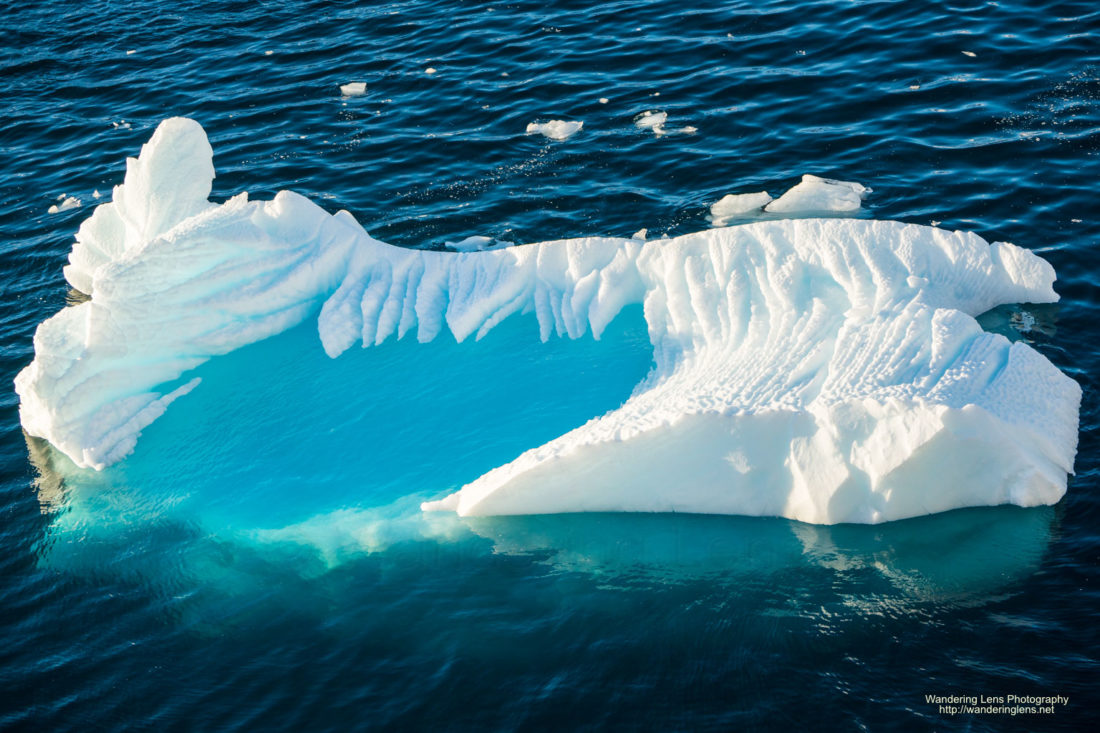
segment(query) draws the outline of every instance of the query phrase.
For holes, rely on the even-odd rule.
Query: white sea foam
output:
[[[34,361],[16,378],[22,424],[29,434],[46,438],[81,466],[103,467],[132,451],[142,430],[197,384],[186,372],[208,359],[285,330],[317,313],[321,342],[329,356],[411,334],[425,342],[448,330],[458,341],[479,338],[512,313],[533,313],[543,338],[598,336],[626,305],[642,303],[655,365],[624,405],[498,467],[425,509],[448,509],[466,515],[602,511],[668,511],[778,515],[809,522],[877,522],[972,505],[1054,503],[1063,495],[1076,450],[1080,387],[1032,348],[982,331],[973,317],[1001,303],[1056,301],[1053,270],[1042,258],[1008,243],[988,244],[976,235],[895,222],[847,219],[798,219],[767,221],[654,241],[593,237],[466,253],[400,249],[371,238],[345,211],[332,216],[299,195],[282,191],[271,201],[249,201],[244,193],[218,206],[207,201],[213,174],[210,145],[198,123],[177,118],[162,123],[138,159],[128,161],[125,182],[81,227],[65,274],[71,284],[91,296],[38,326]]]
[[[548,138],[556,140],[564,140],[570,137],[583,128],[583,121],[552,120],[544,123],[529,123],[526,128],[526,134],[540,134]]]

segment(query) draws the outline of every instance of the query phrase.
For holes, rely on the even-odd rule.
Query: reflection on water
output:
[[[422,495],[408,495],[383,506],[338,509],[280,527],[246,528],[212,525],[183,502],[152,504],[150,494],[108,486],[105,475],[79,470],[78,506],[66,502],[66,480],[56,467],[66,459],[40,440],[28,439],[29,455],[39,474],[35,484],[42,506],[55,514],[51,542],[42,559],[56,568],[76,572],[107,568],[175,588],[214,584],[235,598],[251,592],[269,596],[271,580],[319,581],[334,571],[355,573],[359,563],[378,556],[415,557],[415,565],[448,563],[460,558],[477,563],[503,556],[533,565],[535,573],[581,575],[606,588],[651,588],[705,582],[714,591],[736,594],[748,587],[768,587],[776,597],[805,595],[806,584],[837,589],[859,613],[899,603],[981,604],[1034,572],[1046,549],[1057,513],[1053,507],[1024,509],[1012,506],[966,509],[879,525],[810,525],[777,518],[672,514],[619,514],[603,513],[463,518],[447,513],[420,513]],[[293,603],[303,595],[299,592],[279,601]]]
[[[656,582],[673,582],[704,578],[733,585],[748,577],[758,578],[803,565],[827,569],[839,577],[869,570],[885,579],[902,595],[924,599],[979,595],[1009,585],[1034,571],[1046,547],[1055,513],[1051,506],[1029,509],[1007,506],[961,510],[879,525],[810,525],[783,519],[672,514],[586,514],[464,519],[471,530],[494,541],[494,551],[508,554],[545,553],[546,562],[558,570],[586,572],[605,576],[644,577]]]

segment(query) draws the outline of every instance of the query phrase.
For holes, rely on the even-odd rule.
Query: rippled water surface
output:
[[[57,454],[20,431],[15,392],[0,389],[0,728],[29,730],[668,729],[1086,730],[1100,700],[1096,573],[1100,542],[1096,378],[1099,368],[1100,12],[1093,3],[899,2],[556,3],[112,2],[79,3],[0,3],[0,288],[0,367],[6,384],[32,357],[32,330],[71,296],[60,272],[77,226],[123,177],[124,165],[165,116],[188,115],[204,124],[215,150],[215,200],[246,190],[256,199],[292,188],[332,211],[347,209],[378,239],[419,248],[480,234],[521,243],[589,234],[681,234],[707,227],[708,206],[727,192],[783,191],[808,172],[871,185],[862,215],[963,229],[1039,251],[1057,268],[1060,305],[1003,308],[982,319],[986,327],[1026,339],[1084,387],[1077,473],[1057,507],[972,509],[874,527],[804,525],[784,520],[673,515],[460,519],[422,515],[415,509],[441,471],[457,485],[525,448],[516,435],[557,434],[587,418],[596,400],[621,400],[649,365],[636,313],[605,343],[537,343],[505,327],[487,339],[518,354],[513,393],[504,393],[476,357],[456,359],[452,343],[416,349],[401,343],[327,362],[310,328],[299,328],[205,366],[204,386],[142,438],[162,459],[65,480]],[[1071,701],[1051,716],[952,716],[925,702],[925,695],[1062,694]],[[528,122],[583,119],[584,129],[563,142],[524,133]],[[644,111],[667,112],[670,134],[659,137],[633,123]],[[445,422],[465,401],[492,419]],[[452,368],[453,391],[417,386]],[[367,94],[345,98],[338,87],[365,81]],[[49,215],[63,193],[83,206]]]

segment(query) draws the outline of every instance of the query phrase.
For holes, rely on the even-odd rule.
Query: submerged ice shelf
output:
[[[1052,504],[1063,496],[1076,451],[1080,387],[1029,346],[982,331],[973,317],[1003,303],[1056,301],[1053,270],[1043,259],[1010,243],[989,244],[976,235],[895,222],[845,219],[771,220],[655,241],[594,237],[462,253],[402,249],[371,238],[346,211],[332,216],[296,193],[281,192],[271,201],[250,201],[244,193],[220,205],[211,203],[212,150],[199,124],[179,117],[163,122],[137,159],[128,161],[125,183],[81,227],[64,275],[91,299],[60,311],[35,332],[35,359],[15,380],[24,430],[47,439],[79,466],[101,468],[130,454],[144,428],[199,383],[188,373],[207,360],[284,331],[317,314],[321,344],[330,356],[412,334],[423,343],[449,331],[456,340],[479,339],[511,314],[534,313],[542,336],[598,337],[626,306],[642,303],[655,366],[623,405],[523,454],[424,508],[478,515],[603,511],[668,511],[782,516],[813,523],[880,522],[967,506]]]

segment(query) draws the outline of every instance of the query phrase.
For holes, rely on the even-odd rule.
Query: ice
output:
[[[513,243],[485,236],[476,235],[457,241],[446,241],[445,246],[455,251],[462,252],[469,252],[480,251],[493,248],[512,246]]]
[[[631,239],[641,241],[645,241],[648,235],[648,231],[645,227],[635,232],[631,237]]]
[[[463,516],[599,511],[663,511],[781,516],[812,523],[881,522],[968,506],[1053,504],[1063,496],[1076,453],[1080,387],[1029,345],[984,332],[973,317],[1001,304],[1055,302],[1054,271],[1041,257],[1008,243],[989,244],[976,235],[890,221],[815,218],[771,220],[657,240],[593,237],[461,253],[392,247],[369,236],[346,211],[331,215],[299,195],[282,191],[271,201],[250,201],[243,193],[219,205],[207,201],[214,172],[210,145],[198,123],[176,117],[161,124],[112,195],[80,228],[65,275],[90,298],[47,319],[35,333],[35,359],[15,380],[25,432],[46,439],[80,466],[100,468],[132,452],[142,430],[188,393],[203,388],[191,371],[204,362],[316,318],[322,347],[329,356],[407,336],[423,343],[446,334],[467,350],[509,316],[525,314],[542,339],[601,337],[624,308],[640,304],[653,354],[653,368],[620,406],[523,453],[423,508],[452,510]],[[864,187],[807,177],[799,186],[860,195]]]
[[[609,103],[609,99],[605,97],[602,97],[598,100],[600,104],[607,104]]]
[[[437,73],[437,69],[436,69],[432,67],[427,67],[424,71],[425,74],[432,75]]]
[[[62,194],[57,198],[62,202],[59,204],[51,205],[48,210],[48,213],[52,214],[57,213],[82,206],[82,202],[77,198]]]
[[[852,212],[860,209],[863,198],[872,190],[858,183],[823,178],[813,175],[805,174],[800,183],[766,206],[765,211],[773,213],[832,212]]]
[[[743,194],[728,194],[713,204],[710,209],[710,219],[713,227],[724,227],[732,220],[756,212],[762,211],[765,206],[774,199],[766,192]]]
[[[664,133],[663,125],[666,123],[668,116],[666,112],[654,111],[645,111],[636,117],[634,121],[635,125],[638,129],[653,131],[656,135],[660,135]]]
[[[583,121],[552,120],[544,123],[529,123],[526,128],[526,134],[541,134],[548,138],[556,140],[565,140],[583,128]]]
[[[666,112],[658,111],[646,111],[636,117],[634,122],[636,127],[643,130],[651,130],[655,136],[660,137],[671,134],[696,134],[697,128],[690,126],[686,126],[679,128],[670,128],[666,127],[668,116]],[[659,96],[658,92],[651,96]]]
[[[366,93],[367,86],[365,82],[350,82],[340,86],[341,93],[345,96],[358,96]]]

